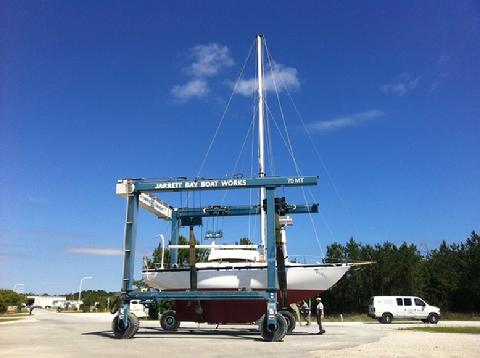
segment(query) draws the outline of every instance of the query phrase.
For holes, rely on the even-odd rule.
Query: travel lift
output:
[[[130,299],[140,300],[142,304],[153,305],[162,301],[175,300],[200,301],[205,300],[266,300],[266,324],[262,324],[260,332],[265,341],[280,341],[286,333],[287,327],[277,322],[284,319],[277,312],[277,294],[276,279],[278,279],[282,299],[281,308],[286,307],[286,294],[287,284],[285,266],[285,255],[280,232],[285,223],[282,216],[289,214],[318,212],[318,204],[308,205],[288,205],[283,198],[275,198],[275,189],[280,187],[312,186],[317,184],[317,177],[307,176],[303,177],[273,177],[218,179],[208,179],[198,178],[193,180],[181,179],[154,180],[144,179],[129,179],[119,180],[116,185],[116,194],[127,198],[127,207],[125,228],[123,278],[121,292],[123,299],[123,306],[113,320],[112,328],[116,338],[133,338],[139,327],[139,321],[129,310]],[[195,267],[195,248],[196,244],[193,234],[193,227],[202,224],[202,217],[260,215],[261,205],[247,206],[214,206],[195,208],[173,208],[150,193],[159,192],[174,192],[241,189],[252,189],[254,188],[266,188],[266,198],[262,205],[266,213],[266,241],[267,287],[265,291],[197,291],[197,271]],[[178,248],[186,248],[179,244],[179,226],[190,226],[190,241],[188,246],[190,250],[190,291],[144,292],[134,291],[132,287],[134,271],[137,217],[139,207],[143,208],[160,218],[171,221],[170,267],[177,267]]]

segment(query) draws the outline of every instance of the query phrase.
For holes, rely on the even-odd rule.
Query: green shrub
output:
[[[25,301],[25,295],[22,295],[17,293],[12,290],[6,289],[0,289],[0,313],[6,312],[8,306],[17,306],[20,312],[20,310],[22,305]]]

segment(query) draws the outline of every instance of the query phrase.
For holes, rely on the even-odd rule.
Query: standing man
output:
[[[317,334],[321,335],[326,332],[324,331],[322,327],[322,319],[324,316],[324,306],[322,302],[320,297],[319,297],[316,299],[317,303],[316,309],[317,317],[317,322],[319,326],[319,331]]]
[[[310,312],[310,308],[306,302],[304,300],[300,308],[300,311],[303,317],[306,322],[306,325],[310,325],[310,319],[309,321]]]

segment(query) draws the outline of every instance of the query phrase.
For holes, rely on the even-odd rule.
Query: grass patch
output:
[[[4,318],[21,317],[27,316],[30,314],[26,313],[4,313],[0,314],[0,319]]]
[[[471,314],[463,313],[455,313],[447,312],[441,314],[441,319],[443,320],[458,321],[480,321],[480,315]]]
[[[435,333],[457,333],[476,334],[480,334],[480,327],[413,327],[409,328],[403,328],[399,330],[402,330],[417,331]]]
[[[0,323],[5,322],[15,321],[23,319],[20,317],[0,317]]]

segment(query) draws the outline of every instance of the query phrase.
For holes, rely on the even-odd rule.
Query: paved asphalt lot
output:
[[[38,309],[25,320],[0,324],[0,357],[87,357],[97,355],[103,355],[123,357],[150,356],[161,357],[262,357],[275,355],[283,357],[304,357],[325,356],[341,349],[354,347],[378,341],[396,329],[399,325],[381,325],[372,320],[371,324],[357,323],[325,323],[326,334],[320,336],[315,334],[318,326],[298,326],[293,334],[286,336],[283,342],[264,342],[255,326],[243,325],[225,325],[216,329],[215,325],[183,323],[177,332],[164,332],[156,321],[141,321],[139,330],[133,339],[127,340],[114,339],[110,328],[113,315],[100,313],[92,314],[59,313]]]

